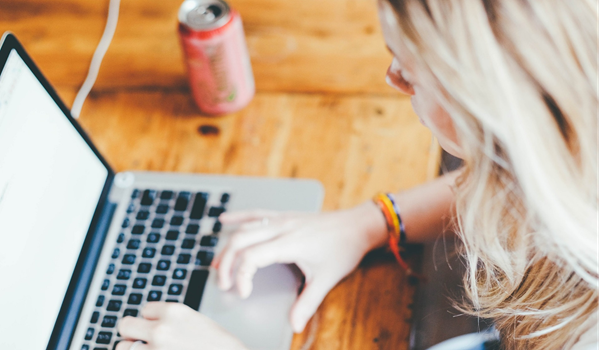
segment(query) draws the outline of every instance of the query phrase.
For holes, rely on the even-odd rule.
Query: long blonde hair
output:
[[[404,42],[429,90],[449,113],[456,129],[465,163],[464,171],[456,186],[459,235],[464,243],[464,255],[468,269],[465,278],[465,287],[470,307],[464,309],[481,317],[494,319],[506,349],[545,349],[570,348],[583,332],[597,325],[598,291],[597,221],[598,213],[598,3],[591,0],[385,0],[384,7],[390,5],[404,38]]]

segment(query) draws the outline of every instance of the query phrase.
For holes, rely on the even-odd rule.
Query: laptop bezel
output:
[[[115,173],[93,144],[86,133],[71,115],[69,110],[62,101],[54,89],[46,79],[18,40],[15,35],[10,32],[5,32],[0,41],[0,75],[1,75],[10,53],[14,49],[32,72],[63,113],[101,162],[106,169],[108,174],[102,191],[71,278],[51,335],[46,349],[68,348],[81,311],[98,261],[114,208],[108,201],[108,196],[114,179]]]

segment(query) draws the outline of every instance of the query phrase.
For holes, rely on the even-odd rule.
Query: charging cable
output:
[[[118,20],[120,3],[120,0],[110,0],[107,21],[104,32],[92,58],[88,74],[85,80],[76,96],[71,109],[71,114],[74,118],[78,118],[85,100],[90,92],[96,80],[103,58],[109,47],[115,32]]]

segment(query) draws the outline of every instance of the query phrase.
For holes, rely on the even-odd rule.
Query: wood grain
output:
[[[149,170],[308,178],[319,179],[325,188],[324,210],[347,208],[366,200],[379,191],[394,191],[416,185],[435,175],[438,148],[412,111],[409,99],[398,95],[385,85],[383,77],[390,57],[384,48],[377,22],[375,0],[286,1],[282,0],[232,0],[231,4],[242,13],[259,93],[248,107],[237,113],[218,118],[201,116],[188,93],[175,26],[175,15],[181,0],[150,1],[144,0],[123,0],[116,35],[102,66],[98,81],[82,110],[81,124],[115,170]],[[390,255],[381,250],[368,256],[355,271],[330,292],[303,334],[295,336],[292,348],[296,350],[353,349],[407,349],[412,298],[415,291]],[[92,54],[104,28],[108,1],[66,0],[0,0],[0,30],[13,30],[69,106],[86,74]],[[216,133],[204,135],[198,129],[207,125],[215,127]],[[410,262],[418,264],[418,254]]]
[[[318,92],[395,94],[385,83],[383,79],[391,58],[384,45],[377,19],[375,0],[311,0],[293,1],[271,0],[231,0],[230,4],[242,14],[258,90],[274,92]],[[11,30],[18,36],[54,84],[73,86],[79,86],[85,77],[92,54],[103,31],[108,1],[55,0],[51,1],[31,0],[0,0],[0,30]],[[114,39],[103,63],[96,86],[97,91],[118,88],[188,89],[176,28],[176,16],[181,0],[148,1],[144,0],[123,0],[119,22]]]

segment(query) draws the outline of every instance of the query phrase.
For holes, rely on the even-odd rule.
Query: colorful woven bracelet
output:
[[[391,250],[400,266],[406,270],[408,275],[422,280],[422,277],[412,271],[412,270],[402,257],[400,252],[405,250],[404,245],[406,242],[406,236],[405,227],[400,215],[399,209],[391,194],[387,193],[379,193],[374,196],[373,201],[380,209],[385,219],[388,232],[389,239],[388,241],[390,250]]]
[[[399,243],[401,244],[405,244],[406,242],[406,235],[404,223],[403,223],[400,215],[400,211],[392,195],[388,193],[386,195],[392,204],[393,206],[394,212],[396,216],[399,223]]]

